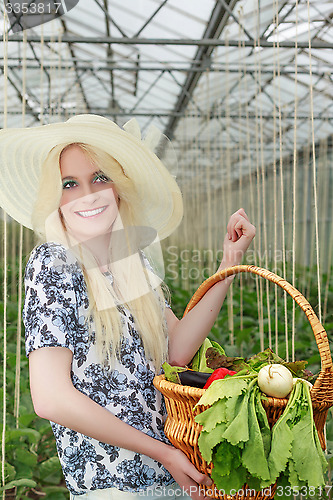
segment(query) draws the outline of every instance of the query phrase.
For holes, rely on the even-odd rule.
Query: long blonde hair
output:
[[[129,256],[136,252],[135,258],[130,258],[122,265],[115,265],[112,258],[112,233],[109,251],[114,287],[101,271],[93,254],[82,244],[70,245],[67,231],[59,209],[62,192],[60,162],[62,151],[75,144],[62,144],[52,149],[43,166],[38,195],[32,217],[33,227],[41,242],[55,241],[71,248],[82,269],[87,287],[89,301],[86,322],[92,317],[94,321],[96,349],[102,363],[112,367],[116,356],[119,360],[122,337],[122,325],[120,313],[118,308],[119,300],[125,303],[133,317],[137,329],[141,337],[147,358],[152,360],[157,372],[167,357],[167,329],[165,319],[165,302],[162,286],[166,289],[165,285],[152,286],[152,274],[146,267],[138,264],[138,259],[142,260],[135,247],[134,237],[129,237],[128,231],[135,226],[140,226],[140,203],[133,181],[126,176],[120,164],[108,154],[99,149],[80,143],[75,143],[93,164],[114,182],[118,194],[120,198],[118,215],[111,232],[123,227]]]

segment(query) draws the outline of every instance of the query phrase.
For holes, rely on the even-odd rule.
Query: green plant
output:
[[[46,500],[64,500],[70,498],[64,483],[61,468],[57,455],[54,438],[49,422],[36,416],[31,399],[28,380],[28,362],[24,350],[24,338],[21,339],[20,375],[20,390],[19,413],[18,420],[15,416],[14,406],[16,360],[16,338],[18,311],[16,302],[8,301],[7,306],[7,348],[6,407],[5,470],[6,482],[4,487],[0,488],[0,493],[5,489],[7,498],[19,499],[23,498],[40,498],[41,493]],[[2,346],[4,340],[3,317],[4,304],[0,302],[1,326],[0,342]],[[1,402],[3,399],[3,386],[0,390]]]
[[[28,362],[25,355],[23,334],[21,341],[20,371],[20,394],[19,417],[17,422],[14,414],[15,375],[16,363],[16,336],[18,316],[16,293],[7,301],[7,337],[6,418],[6,450],[5,454],[6,498],[43,498],[47,500],[64,500],[70,498],[65,486],[50,424],[35,415],[30,395],[28,379]],[[279,332],[277,345],[280,357],[286,357],[285,327],[285,301],[283,293],[278,292],[276,300],[274,288],[270,286],[268,298],[265,286],[261,287],[261,305],[258,309],[258,296],[260,287],[255,279],[242,274],[242,292],[239,286],[239,277],[235,278],[232,292],[228,296],[209,337],[222,345],[228,355],[250,356],[261,351],[260,330],[266,339],[271,329],[273,347],[275,351],[275,330]],[[310,369],[315,373],[319,370],[320,360],[318,351],[311,328],[303,312],[296,306],[295,313],[295,358],[308,360]],[[184,289],[180,281],[170,280],[167,276],[166,282],[170,289],[172,300],[172,308],[177,316],[181,317],[192,295],[200,283],[195,279],[189,279],[187,283],[188,289]],[[296,284],[317,312],[318,295],[315,270],[301,270],[296,273]],[[328,277],[322,276],[323,289],[328,288],[325,300],[326,313],[324,325],[330,339],[333,332],[333,280],[325,282]],[[333,419],[330,411],[327,426],[328,459],[330,466],[327,479],[327,486],[332,485],[333,449]],[[287,325],[289,336],[292,329],[292,298],[286,298],[288,318]],[[3,346],[3,322],[4,304],[0,301],[0,345]],[[3,388],[0,387],[0,400],[2,405]],[[293,352],[290,340],[288,344],[289,353]],[[231,324],[229,312],[233,311]],[[275,311],[277,311],[277,320],[275,323]],[[4,269],[0,269],[1,276]]]

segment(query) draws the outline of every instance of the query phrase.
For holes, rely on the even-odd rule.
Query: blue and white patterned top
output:
[[[166,412],[162,396],[153,386],[155,371],[153,365],[146,359],[142,342],[135,328],[132,315],[124,306],[120,307],[123,326],[123,339],[121,349],[121,361],[116,360],[113,370],[103,367],[98,361],[94,341],[94,331],[92,321],[88,330],[85,321],[88,304],[87,289],[82,271],[75,257],[61,245],[53,243],[46,243],[34,248],[26,267],[25,278],[25,300],[23,314],[25,329],[27,357],[35,348],[56,346],[70,349],[73,354],[71,377],[74,387],[122,420],[152,437],[161,441],[168,443],[163,431]],[[138,491],[151,487],[167,485],[174,481],[169,472],[158,462],[147,456],[101,442],[55,423],[51,422],[56,441],[58,453],[68,489],[74,495],[79,495],[91,490],[115,487],[121,490]]]

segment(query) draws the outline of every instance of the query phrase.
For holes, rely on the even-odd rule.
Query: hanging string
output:
[[[227,210],[228,218],[231,214],[231,198],[230,200],[232,186],[231,181],[231,162],[230,147],[231,149],[230,132],[231,127],[230,118],[230,83],[229,60],[229,33],[227,29],[225,36],[225,63],[226,67],[225,78],[225,110],[226,148],[227,185]],[[233,301],[233,284],[232,282],[229,288],[227,297],[228,313],[228,325],[230,345],[234,345],[234,324]]]
[[[307,289],[306,285],[307,281],[306,280],[310,273],[309,272],[310,268],[309,261],[309,243],[307,242],[312,242],[312,238],[308,238],[308,217],[309,201],[308,196],[311,196],[309,188],[309,169],[310,147],[309,143],[304,147],[303,164],[303,168],[304,176],[303,183],[305,187],[305,192],[303,198],[303,230],[302,247],[304,252],[303,263],[305,269],[304,276],[304,286],[302,291],[303,295],[307,296]]]
[[[293,252],[292,248],[293,230],[292,218],[293,210],[293,200],[292,196],[288,193],[285,199],[286,207],[286,213],[287,235],[286,240],[287,244],[287,248],[291,247],[291,252]],[[293,155],[290,155],[286,160],[285,187],[292,186],[293,178]],[[288,274],[288,280],[291,281],[292,279],[292,265],[288,270],[290,273],[290,277]],[[288,255],[286,261],[288,265]],[[292,257],[291,260],[292,263]]]
[[[219,233],[223,239],[225,227],[221,225],[221,213],[224,220],[227,220],[228,214],[228,205],[227,193],[228,188],[226,184],[226,171],[227,169],[225,159],[227,155],[223,140],[224,132],[221,125],[221,133],[217,135],[217,147],[218,157],[217,162],[218,172],[217,184],[219,185],[218,208],[217,212],[219,216]],[[223,97],[217,100],[216,113],[217,124],[223,124],[224,115],[223,108]],[[218,79],[217,92],[218,96],[223,96],[225,92],[225,83],[223,74],[221,72]],[[225,49],[221,48],[222,52]]]
[[[50,24],[51,31],[50,42],[50,49],[49,54],[50,62],[49,77],[50,75],[49,81],[48,100],[47,107],[49,115],[48,122],[52,116],[56,111],[54,108],[52,101],[53,89],[53,83],[55,80],[56,61],[55,56],[56,52],[55,47],[56,41],[55,43],[54,20]],[[61,82],[60,74],[58,77]]]
[[[318,313],[319,321],[322,322],[321,294],[320,268],[319,255],[319,241],[318,218],[317,184],[316,173],[316,153],[315,148],[314,125],[313,93],[312,65],[311,33],[310,18],[310,2],[311,1],[307,0],[308,25],[309,45],[309,68],[310,86],[309,84],[310,92],[310,113],[311,119],[312,141],[313,170],[313,187],[315,218],[315,241],[316,253],[317,275],[318,301]]]
[[[309,231],[309,240],[311,243],[310,248],[309,261],[309,265],[307,277],[306,290],[306,296],[310,295],[313,284],[313,268],[316,259],[315,254],[316,254],[315,235],[315,226],[312,222],[311,216],[314,205],[314,201],[313,199],[314,195],[313,180],[313,172],[310,172],[311,166],[309,167],[309,194],[311,197],[311,206],[309,210],[309,220],[311,220]],[[311,120],[309,120],[309,165],[310,165],[311,161],[312,151],[312,142],[311,138],[312,134]]]
[[[243,196],[243,169],[242,169],[244,158],[244,153],[243,136],[243,132],[240,127],[240,125],[242,122],[242,101],[241,97],[243,93],[242,91],[243,83],[243,76],[245,77],[246,73],[242,74],[241,63],[243,56],[242,42],[240,41],[244,38],[243,19],[243,10],[239,8],[238,12],[239,20],[240,20],[238,33],[239,37],[238,50],[238,58],[240,62],[238,69],[238,84],[239,92],[238,105],[239,127],[239,155],[238,159],[239,167],[239,198],[238,206],[242,207],[244,203]],[[244,328],[244,324],[243,285],[243,276],[241,272],[237,275],[239,276],[240,304],[240,331],[242,332]],[[240,356],[243,356],[243,344],[241,344],[240,349]]]
[[[17,326],[16,349],[16,361],[15,382],[14,405],[14,416],[16,420],[16,427],[19,428],[19,419],[20,397],[20,376],[21,372],[20,368],[21,352],[21,338],[22,334],[21,321],[22,297],[23,281],[23,269],[22,265],[23,259],[23,227],[21,224],[19,227],[19,253],[18,257],[19,261],[18,278],[18,309]]]
[[[276,153],[277,149],[277,134],[276,111],[274,107],[273,116],[273,207],[274,229],[274,235],[273,239],[274,243],[274,272],[278,274],[277,267],[278,234],[277,227],[278,229],[277,216],[278,209],[277,204],[277,169],[276,167],[277,157]],[[274,286],[275,322],[275,333],[274,342],[276,355],[278,354],[279,348],[278,336],[279,330],[278,298],[278,287]],[[277,67],[277,59],[276,61],[277,51],[275,39],[273,41],[273,51],[274,55],[273,60],[273,78],[274,100],[274,104],[277,99],[276,95],[277,93],[276,89]],[[273,19],[275,26],[275,31],[277,31],[278,23],[278,9],[279,9],[277,0],[274,0],[274,7],[275,13]]]
[[[2,486],[5,487],[5,448],[6,426],[6,412],[7,408],[6,404],[7,390],[6,392],[7,372],[7,304],[7,237],[7,214],[3,211],[3,233],[4,231],[3,240],[3,247],[4,257],[3,261],[4,271],[3,285],[4,303],[3,323],[4,327],[3,332],[3,418],[2,441]],[[5,499],[5,490],[3,493],[3,499]]]
[[[279,138],[279,161],[280,183],[280,193],[281,215],[281,220],[282,254],[283,276],[286,280],[286,248],[285,227],[284,223],[285,219],[284,200],[284,176],[283,153],[283,144],[281,100],[281,89],[279,84],[278,86],[278,108]],[[287,294],[284,290],[284,313],[285,335],[285,341],[286,349],[285,356],[287,361],[289,361],[288,332],[287,296]],[[278,1],[276,0],[276,7],[277,31],[276,29],[277,37],[276,43],[277,51],[277,70],[278,80],[280,83],[281,75],[280,54],[278,13]]]
[[[10,245],[11,249],[10,266],[11,271],[10,296],[11,300],[14,300],[14,298],[16,291],[16,271],[17,273],[16,266],[16,225],[14,222],[10,224],[9,229],[9,234],[11,241]]]
[[[293,198],[292,223],[292,284],[295,288],[295,278],[296,256],[296,215],[297,201],[296,197],[297,193],[296,187],[297,183],[296,171],[297,165],[297,129],[298,97],[297,90],[298,62],[297,58],[298,52],[298,0],[296,0],[295,3],[295,72],[294,99],[294,132],[293,155],[293,193],[292,200]],[[292,301],[292,342],[291,346],[292,354],[292,361],[295,361],[295,321],[296,305],[295,301]]]
[[[188,186],[185,191],[186,203],[186,207],[184,224],[183,241],[184,248],[188,250],[189,240],[189,235],[190,227],[193,224],[189,216],[191,213],[188,209],[189,205],[191,201],[191,196],[189,196],[189,191]],[[184,262],[180,261],[181,269],[185,271],[183,281],[183,285],[186,290],[190,290],[190,278],[189,280],[191,268],[188,261],[186,263],[184,258]],[[182,155],[186,158],[186,139],[182,145]],[[185,162],[182,162],[181,169],[182,167],[182,175],[184,179],[185,173],[185,169],[186,167]],[[186,128],[183,133],[184,133],[186,138]]]
[[[222,137],[218,141],[218,164],[220,175],[219,173],[218,183],[221,185],[220,192],[218,208],[218,214],[223,214],[224,219],[227,219],[228,215],[228,209],[227,205],[228,201],[226,192],[228,191],[228,187],[226,184],[226,178],[225,174],[226,170],[226,166],[225,162],[226,152],[223,142],[223,130],[222,133]],[[223,123],[223,108],[222,99],[218,102],[217,111],[217,117],[218,123]],[[224,79],[220,73],[218,92],[219,96],[223,96],[225,90]],[[221,223],[219,220],[219,229],[221,229]],[[222,234],[222,238],[224,238],[224,232]],[[223,232],[225,228],[223,227]]]
[[[44,67],[44,35],[43,24],[39,27],[41,28],[40,41],[41,52],[40,63],[41,64],[40,71],[40,124],[43,125],[44,123],[44,89],[43,85]]]
[[[262,225],[263,225],[261,204],[262,200],[260,193],[260,164],[259,157],[260,159],[259,148],[259,134],[258,125],[259,121],[258,104],[258,95],[256,95],[255,102],[255,141],[256,151],[256,173],[257,207],[258,241],[259,260],[262,267]],[[260,346],[261,350],[264,350],[264,339],[263,306],[263,285],[262,280],[259,280],[259,328]],[[257,65],[257,49],[259,48],[258,38],[254,40],[254,44],[255,62],[256,68],[255,72],[256,82],[258,82]]]
[[[250,131],[252,127],[250,127],[248,106],[245,104],[246,132],[246,144],[247,150],[248,172],[249,185],[250,201],[250,219],[256,221],[255,212],[254,188],[252,168],[251,145]],[[262,329],[262,325],[260,320],[261,316],[261,310],[260,281],[259,276],[255,274],[255,284],[257,300],[257,307],[259,327],[259,333],[261,336]],[[246,62],[246,56],[243,59],[244,83],[244,88],[245,102],[248,103],[248,95],[249,95],[247,83]],[[257,238],[254,238],[253,242],[254,250],[254,265],[257,266],[258,265],[257,261],[258,247]],[[243,39],[242,44],[243,53],[245,53],[245,43]],[[259,220],[258,218],[257,224],[258,226]]]
[[[220,254],[221,242],[219,226],[219,219],[218,202],[220,195],[219,188],[215,187],[213,194],[213,218],[212,216],[213,224],[212,230],[213,240],[213,250],[212,254],[213,268],[213,272],[215,273],[217,269],[217,256]],[[217,187],[218,172],[218,155],[219,145],[220,139],[217,143],[215,138],[211,156],[213,165],[213,185]],[[213,72],[214,82],[214,86],[215,88],[219,86],[220,74]],[[214,63],[217,62],[217,50],[213,54],[213,58]],[[217,101],[214,101],[214,111],[217,111],[218,103],[218,98]],[[220,131],[217,131],[218,136]],[[214,121],[215,124],[216,117]]]
[[[58,32],[58,39],[57,43],[58,53],[58,65],[57,72],[59,80],[62,81],[66,79],[63,77],[62,64],[62,52],[61,48],[62,38],[62,29],[63,28],[59,27]],[[57,115],[59,119],[60,121],[62,117],[62,108],[61,88],[60,86],[58,90],[57,109]]]
[[[21,108],[22,118],[22,127],[26,126],[25,125],[26,107],[26,85],[27,77],[26,73],[27,61],[27,32],[25,29],[23,32],[23,50],[22,71],[22,104]]]
[[[194,151],[196,152],[194,161],[195,163],[195,176],[194,183],[195,181],[196,203],[196,219],[199,224],[195,224],[196,228],[196,232],[197,242],[196,247],[202,250],[203,240],[202,236],[204,225],[204,210],[201,209],[203,202],[203,194],[200,189],[200,182],[201,170],[200,166],[201,162],[204,162],[204,158],[202,158],[202,149],[200,143],[199,134],[195,131],[194,144]],[[203,270],[203,259],[199,259],[199,272],[202,277]],[[198,114],[196,123],[198,125],[200,117],[198,109],[194,105],[191,111],[196,111]],[[201,92],[202,87],[198,88]]]
[[[266,198],[266,189],[265,172],[264,149],[263,119],[262,106],[262,99],[261,66],[261,59],[259,50],[256,54],[256,58],[258,62],[257,67],[258,67],[257,80],[259,91],[258,98],[259,96],[259,133],[261,178],[262,188],[262,198],[263,226],[265,265],[266,270],[269,266],[268,259],[267,219]],[[272,347],[271,317],[270,314],[270,295],[269,291],[270,281],[265,279],[266,285],[266,296],[268,328],[268,344],[271,349]],[[258,39],[258,48],[260,48],[260,43]]]
[[[210,117],[210,86],[209,73],[207,70],[205,75],[206,97],[206,107],[207,111],[206,118],[207,135],[206,154],[207,158],[206,163],[206,171],[205,180],[207,199],[207,242],[205,246],[210,250],[212,249],[212,205],[211,182],[211,165],[212,159],[210,125],[211,122]],[[210,258],[210,254],[208,251],[208,259],[207,263],[210,270],[210,274],[216,270],[211,268],[213,263]]]
[[[23,226],[19,225],[19,240],[18,251],[19,251],[18,260],[19,265],[18,272],[18,308],[17,325],[16,348],[16,360],[15,377],[14,400],[14,416],[16,420],[16,427],[19,427],[20,390],[21,360],[21,338],[22,334],[21,321],[22,299],[23,275],[22,263],[23,261]],[[22,104],[21,108],[22,114],[22,127],[26,126],[25,125],[26,101],[26,69],[27,61],[26,57],[27,41],[27,33],[25,29],[23,32],[23,49],[22,72]]]
[[[3,305],[4,309],[3,316],[3,401],[2,430],[1,457],[1,465],[2,487],[5,487],[6,478],[5,473],[6,451],[5,447],[6,435],[6,415],[7,407],[6,403],[7,393],[7,263],[7,215],[3,210],[3,294]],[[7,105],[8,77],[8,22],[6,9],[4,7],[3,34],[3,63],[4,85],[4,128],[7,128],[7,115],[8,109]],[[5,500],[5,490],[4,488],[2,495],[3,500]]]

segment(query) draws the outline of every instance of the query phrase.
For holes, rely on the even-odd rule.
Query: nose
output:
[[[83,200],[82,201],[87,203],[91,203],[97,199],[98,197],[98,192],[94,189],[94,185],[90,183],[85,183],[82,187],[81,193],[82,195]]]

